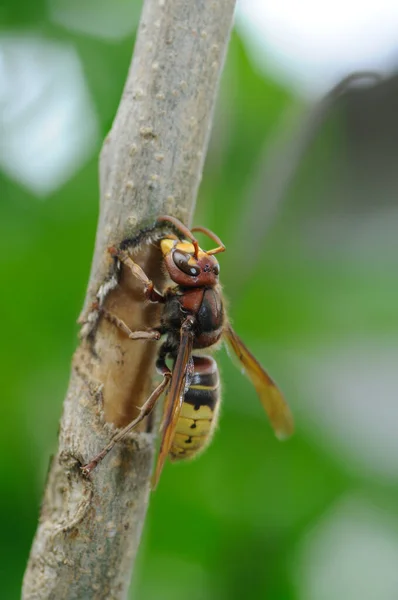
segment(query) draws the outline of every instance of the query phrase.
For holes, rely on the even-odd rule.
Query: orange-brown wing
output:
[[[166,398],[164,410],[164,416],[162,424],[162,436],[159,453],[152,482],[152,489],[155,489],[157,484],[166,459],[169,453],[173,440],[177,423],[181,410],[184,398],[184,391],[188,364],[191,356],[193,341],[193,335],[191,331],[192,323],[185,322],[181,330],[180,344],[177,357],[173,371],[168,394]]]
[[[230,324],[227,324],[224,332],[228,345],[234,352],[241,364],[245,373],[249,378],[253,384],[258,394],[262,404],[268,416],[276,435],[280,439],[284,439],[288,437],[293,433],[294,427],[292,414],[280,391],[272,380],[260,364],[247,348],[238,335],[235,333]]]

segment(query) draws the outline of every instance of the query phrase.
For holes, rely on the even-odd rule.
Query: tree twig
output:
[[[82,341],[74,357],[69,389],[65,400],[57,453],[50,467],[40,520],[24,579],[23,599],[122,599],[126,596],[147,507],[154,438],[152,432],[135,433],[124,443],[119,445],[87,480],[79,469],[107,443],[116,426],[120,427],[131,420],[151,389],[156,343],[130,340],[90,308],[96,299],[125,321],[132,330],[154,325],[158,316],[155,308],[144,303],[141,289],[126,271],[116,272],[107,248],[133,237],[160,214],[171,214],[189,223],[201,177],[217,89],[233,17],[235,0],[196,2],[189,0],[145,0],[133,60],[115,121],[102,149],[100,164],[101,205],[93,263],[83,314]],[[141,243],[134,257],[158,286],[162,286],[161,260],[156,245]]]

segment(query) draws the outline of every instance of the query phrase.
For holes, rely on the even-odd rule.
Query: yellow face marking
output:
[[[189,254],[193,254],[195,250],[194,245],[189,242],[178,242],[175,247],[176,247],[176,249]]]
[[[184,242],[178,241],[175,246],[176,249],[186,253],[194,255],[195,249],[192,243],[184,241]],[[198,259],[200,259],[206,256],[207,256],[207,254],[203,249],[199,248],[198,257]],[[192,260],[195,264],[196,260],[196,259],[192,256],[190,260]]]
[[[160,242],[160,244],[161,250],[164,256],[165,256],[171,251],[175,244],[175,240],[168,238],[163,238]]]
[[[191,266],[195,267],[197,265],[197,261],[192,255],[188,260],[188,265]]]
[[[160,242],[161,251],[165,257],[174,248],[182,252],[193,255],[189,258],[188,263],[189,265],[194,266],[197,264],[197,260],[194,256],[195,249],[192,243],[184,241],[184,242],[171,238],[163,238]],[[208,255],[206,252],[199,248],[198,259],[200,259]]]

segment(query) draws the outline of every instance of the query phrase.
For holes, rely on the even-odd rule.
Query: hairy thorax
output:
[[[182,324],[188,314],[192,314],[196,319],[196,324],[194,330],[194,348],[207,348],[217,343],[222,334],[224,319],[224,313],[223,304],[219,287],[203,288],[190,288],[185,290],[178,286],[169,290],[166,297],[166,301],[162,321],[164,328],[169,332],[179,337],[179,331]]]

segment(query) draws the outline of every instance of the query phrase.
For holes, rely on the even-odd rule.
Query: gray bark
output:
[[[147,508],[155,437],[148,426],[117,446],[89,477],[85,479],[80,470],[108,441],[116,429],[130,421],[151,390],[157,344],[153,342],[131,341],[92,310],[92,303],[97,297],[135,331],[156,324],[159,314],[157,306],[145,304],[140,286],[123,267],[116,286],[109,283],[113,262],[106,248],[131,237],[161,214],[170,214],[189,224],[202,172],[218,84],[232,23],[235,0],[196,1],[188,0],[145,0],[132,63],[115,121],[102,149],[100,164],[100,214],[92,269],[82,316],[82,338],[73,360],[69,389],[65,400],[57,453],[50,466],[40,520],[24,579],[23,599],[121,599],[126,597]],[[143,244],[138,248],[135,259],[160,288],[164,284],[159,251],[154,244]]]

